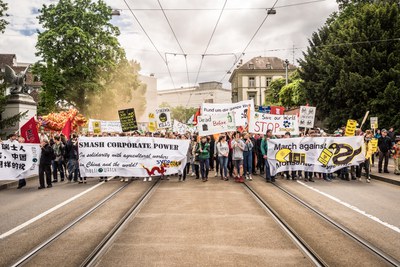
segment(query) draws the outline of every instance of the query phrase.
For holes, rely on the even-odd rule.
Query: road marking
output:
[[[400,228],[383,221],[375,216],[371,215],[364,211],[356,207],[337,198],[333,196],[319,190],[300,181],[296,181],[300,184],[308,188],[309,189],[314,191],[342,205],[351,209],[356,212],[365,216],[381,224],[398,233],[400,233]]]
[[[27,221],[2,234],[0,235],[0,239],[3,239],[11,235],[20,230],[33,223],[47,215],[53,212],[66,205],[84,195],[98,187],[105,183],[106,182],[102,182],[74,196],[46,211]],[[111,177],[107,180],[111,180],[115,177]]]

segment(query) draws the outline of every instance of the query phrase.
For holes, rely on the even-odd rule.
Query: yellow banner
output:
[[[357,122],[356,120],[349,119],[347,122],[345,133],[345,136],[354,136],[355,134]]]

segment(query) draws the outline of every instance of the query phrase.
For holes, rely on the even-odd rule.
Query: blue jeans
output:
[[[244,160],[244,174],[252,174],[252,163],[253,165],[252,158],[252,151],[245,151],[243,152]]]
[[[269,181],[275,181],[275,176],[271,176],[270,167],[267,159],[265,159],[265,168],[266,180]]]
[[[57,161],[53,161],[52,163],[53,171],[53,180],[57,181],[58,179],[58,171],[60,172],[60,176],[62,181],[64,180],[64,172],[63,161],[61,160]]]
[[[199,160],[200,166],[200,170],[202,179],[204,179],[208,178],[209,168],[209,159],[201,159]]]
[[[227,173],[228,157],[226,157],[222,156],[218,158],[219,160],[220,167],[221,171],[221,175],[224,177],[227,177]]]
[[[67,166],[68,170],[68,180],[72,181],[72,177],[74,174],[74,180],[77,181],[78,177],[78,163],[76,159],[69,159],[68,162]]]

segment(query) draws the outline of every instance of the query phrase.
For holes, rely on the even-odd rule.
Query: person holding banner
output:
[[[390,151],[392,147],[392,142],[391,138],[387,135],[387,131],[388,130],[384,129],[381,132],[381,136],[378,140],[379,160],[378,165],[378,169],[379,173],[382,173],[382,165],[384,165],[384,173],[389,173],[388,168],[388,163],[389,159]]]
[[[268,161],[268,155],[267,157],[268,151],[268,139],[271,139],[272,137],[272,131],[270,128],[266,133],[261,142],[261,152],[263,156],[265,164],[264,164],[265,166],[266,182],[275,182],[275,176],[271,176],[270,167]]]
[[[253,156],[252,158],[253,149],[254,145],[250,137],[249,133],[244,133],[244,143],[245,145],[243,153],[244,165],[244,170],[243,172],[247,180],[252,180],[252,170]]]
[[[219,161],[221,176],[221,180],[224,179],[222,180],[228,181],[228,170],[227,170],[229,151],[229,146],[227,142],[226,141],[226,137],[225,135],[221,135],[216,145],[217,156]]]
[[[245,148],[245,144],[241,138],[240,137],[240,132],[235,132],[233,135],[233,139],[231,143],[231,144],[233,151],[232,157],[233,161],[233,164],[236,169],[237,173],[236,172],[235,182],[239,182],[242,183],[244,182],[243,177],[241,174],[241,168],[243,168],[243,152]]]
[[[370,167],[373,150],[372,144],[371,142],[373,135],[371,130],[366,130],[366,132],[364,138],[364,145],[366,153],[365,155],[365,159],[364,163],[361,164],[361,168],[364,167],[367,179],[367,183],[370,183]],[[359,181],[361,181],[361,177],[359,177]]]
[[[200,171],[203,182],[204,182],[208,181],[209,167],[210,150],[210,146],[208,142],[207,143],[207,138],[208,137],[205,136],[201,137],[201,140],[197,147],[196,152],[198,155],[200,167]]]
[[[65,181],[64,180],[64,174],[63,161],[64,149],[64,145],[61,141],[60,136],[55,136],[54,139],[54,143],[52,147],[54,151],[55,157],[54,161],[53,162],[53,181],[51,182],[55,183],[58,182],[58,170],[60,173],[61,182]]]
[[[188,149],[186,156],[186,160],[187,159],[185,167],[182,174],[179,174],[179,181],[185,181],[186,179],[186,177],[190,169],[190,165],[192,160],[192,154],[191,156],[192,147],[190,143]],[[181,139],[185,140],[188,139],[187,136],[183,135],[181,135]]]
[[[40,146],[41,148],[41,155],[39,165],[39,181],[40,185],[37,189],[44,189],[45,187],[44,175],[46,175],[46,180],[47,188],[51,188],[52,186],[51,173],[51,163],[53,159],[54,152],[52,148],[49,144],[49,140],[47,139],[43,139]]]

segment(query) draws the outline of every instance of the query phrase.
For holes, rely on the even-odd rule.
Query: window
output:
[[[249,77],[249,87],[255,87],[255,77]]]
[[[249,69],[254,69],[254,64],[253,63],[249,63]]]
[[[256,98],[256,92],[249,92],[247,93],[248,95],[248,100],[254,100],[255,102]]]
[[[266,77],[266,87],[269,87],[271,83],[272,80],[271,77]]]
[[[36,75],[33,76],[33,81],[36,82],[40,82],[40,76]]]
[[[271,64],[272,63],[267,62],[266,65],[266,69],[272,69]]]

